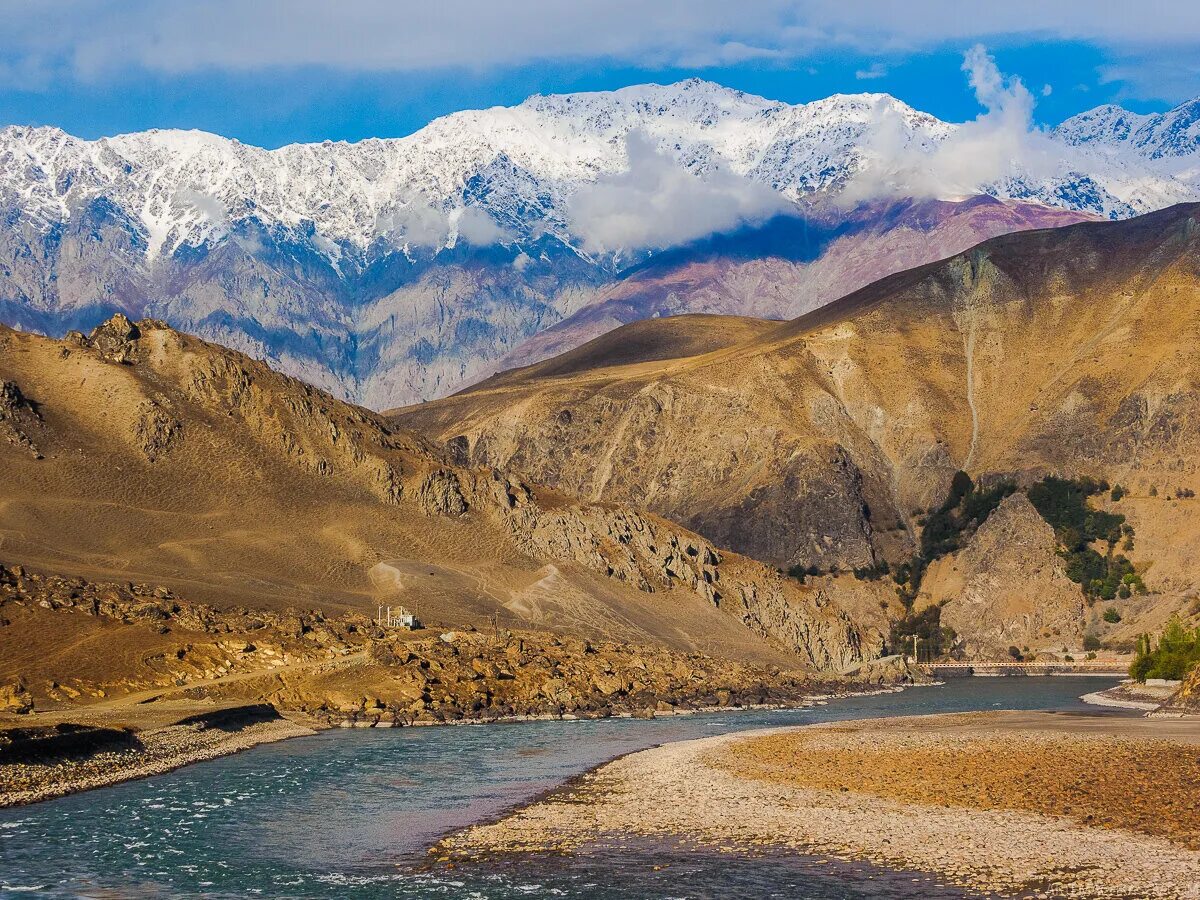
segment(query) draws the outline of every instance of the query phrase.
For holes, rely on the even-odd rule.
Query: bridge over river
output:
[[[974,661],[970,662],[949,661],[920,663],[918,667],[930,675],[951,677],[960,676],[1043,675],[1089,675],[1124,676],[1128,674],[1126,667],[1119,663],[1092,661],[1073,662],[1065,661],[1029,662],[1007,661]]]

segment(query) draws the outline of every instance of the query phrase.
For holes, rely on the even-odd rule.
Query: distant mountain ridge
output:
[[[534,97],[515,107],[453,113],[404,138],[294,145],[268,151],[202,132],[152,131],[85,142],[54,128],[9,127],[0,131],[0,320],[50,334],[92,325],[114,311],[153,316],[257,356],[345,397],[380,408],[443,395],[489,372],[501,355],[584,307],[648,256],[648,250],[613,246],[597,252],[571,214],[572,198],[582,189],[627,167],[626,141],[635,131],[700,179],[722,172],[777,193],[800,211],[822,210],[866,165],[875,137],[886,126],[909,151],[931,152],[959,129],[884,94],[837,95],[807,104],[783,104],[694,79],[672,85],[642,85],[611,92]],[[1196,166],[1197,102],[1157,116],[1139,116],[1108,106],[1070,119],[1048,136],[1060,157],[1051,175],[1034,178],[1020,172],[978,188],[979,193],[1115,219],[1200,196]]]

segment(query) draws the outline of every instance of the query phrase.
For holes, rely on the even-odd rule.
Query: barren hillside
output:
[[[957,469],[985,482],[1007,477],[1022,485],[1047,474],[1086,475],[1123,485],[1129,492],[1117,504],[1103,498],[1137,530],[1135,561],[1152,589],[1181,598],[1196,586],[1200,539],[1188,492],[1200,487],[1196,352],[1200,317],[1200,206],[1182,205],[1125,222],[1085,224],[997,237],[949,259],[885,278],[818,311],[766,331],[743,320],[696,317],[647,321],[614,331],[562,357],[501,375],[451,398],[398,412],[394,420],[446,443],[464,463],[505,466],[573,495],[596,501],[637,502],[693,528],[714,542],[781,567],[859,568],[902,563],[917,550],[921,513],[941,504]]]
[[[275,610],[298,607],[374,612],[377,602],[406,603],[429,622],[450,625],[491,622],[564,631],[760,661],[838,668],[878,649],[879,635],[867,636],[835,601],[838,586],[802,588],[770,568],[730,553],[678,526],[630,507],[575,503],[495,470],[455,466],[420,438],[245,357],[149,321],[133,324],[119,315],[87,338],[75,333],[62,342],[0,328],[0,469],[0,556],[6,564],[98,580],[160,583],[194,601]]]

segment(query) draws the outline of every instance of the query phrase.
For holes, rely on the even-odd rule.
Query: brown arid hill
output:
[[[493,372],[524,366],[564,353],[622,325],[641,320],[692,313],[747,316],[785,321],[820,307],[888,275],[956,254],[986,239],[1011,232],[1061,226],[1095,219],[1084,213],[980,195],[964,201],[912,200],[867,203],[848,211],[834,208],[813,212],[801,252],[786,237],[777,243],[759,235],[758,246],[743,249],[728,239],[707,250],[700,248],[665,253],[610,286],[562,321],[524,341],[496,363]]]
[[[1130,493],[1118,502],[1092,501],[1125,515],[1138,534],[1133,558],[1153,594],[1175,598],[1168,604],[1140,600],[1149,619],[1164,619],[1199,581],[1200,517],[1188,492],[1200,488],[1200,429],[1196,350],[1200,340],[1200,205],[1182,205],[1124,222],[1092,223],[1001,236],[944,260],[885,278],[811,313],[770,329],[739,319],[689,316],[627,325],[553,360],[505,373],[450,398],[396,412],[393,420],[444,442],[463,464],[503,466],[588,501],[636,502],[694,529],[716,543],[781,567],[853,568],[908,559],[916,547],[919,513],[941,503],[956,469],[985,481],[1003,476],[1025,484],[1046,474],[1088,475],[1124,485]],[[1064,589],[1047,541],[1026,533],[1041,588]],[[941,581],[977,595],[986,580],[967,570],[970,558]],[[1021,559],[1004,563],[1011,578],[1020,578]],[[1008,527],[1019,529],[1019,509],[1010,508]],[[975,553],[985,572],[991,568],[989,553]]]
[[[578,503],[490,468],[456,466],[439,450],[376,414],[344,403],[250,359],[148,320],[135,324],[118,315],[87,337],[75,333],[60,341],[0,328],[0,561],[40,572],[107,582],[153,583],[197,603],[278,611],[293,607],[374,614],[377,603],[407,604],[429,623],[445,627],[485,624],[532,628],[788,667],[840,669],[878,653],[881,635],[838,604],[839,584],[800,586],[770,567],[727,551],[658,516],[612,503]],[[53,633],[22,637],[54,644]]]

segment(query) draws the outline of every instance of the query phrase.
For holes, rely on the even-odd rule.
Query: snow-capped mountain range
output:
[[[881,148],[921,160],[952,144],[961,129],[882,94],[840,95],[793,106],[692,79],[669,86],[643,85],[612,92],[533,97],[516,107],[454,113],[405,138],[293,145],[270,151],[202,132],[155,130],[86,142],[55,128],[11,127],[0,130],[0,318],[23,327],[52,331],[89,325],[114,308],[152,315],[257,354],[343,395],[379,406],[437,396],[465,383],[517,343],[576,311],[624,269],[672,243],[669,236],[623,247],[607,229],[599,240],[575,200],[613,188],[615,204],[664,194],[657,169],[640,177],[628,142],[635,133],[663,161],[694,176],[696,208],[707,213],[737,193],[728,216],[711,220],[714,231],[759,224],[778,213],[834,216],[839,196],[878,165]],[[954,200],[975,192],[1115,219],[1200,197],[1200,106],[1200,99],[1163,114],[1143,117],[1110,105],[1086,112],[1035,138],[1036,159],[1018,158],[974,183],[922,189]]]

